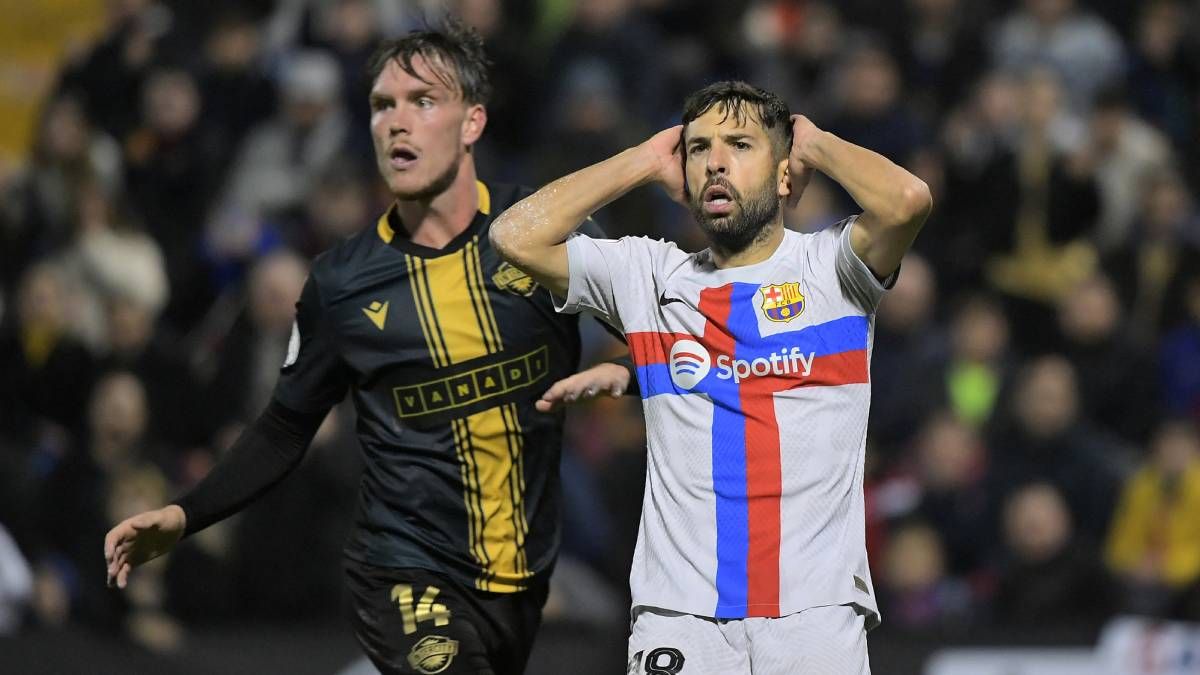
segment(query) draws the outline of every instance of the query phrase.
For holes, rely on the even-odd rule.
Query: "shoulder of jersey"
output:
[[[491,205],[490,214],[493,218],[519,201],[533,194],[536,190],[530,187],[522,185],[484,181],[489,191]]]
[[[365,258],[380,247],[388,245],[378,236],[374,220],[370,226],[349,237],[345,238],[316,256],[310,265],[310,275],[323,290],[335,288],[341,285],[353,271],[358,263],[362,262]]]

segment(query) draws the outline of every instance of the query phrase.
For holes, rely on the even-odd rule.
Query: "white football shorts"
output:
[[[870,675],[864,618],[852,605],[815,607],[780,618],[715,619],[654,608],[640,607],[635,610],[628,650],[627,675]]]

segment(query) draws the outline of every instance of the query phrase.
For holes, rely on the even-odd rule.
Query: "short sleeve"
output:
[[[845,220],[838,237],[836,267],[839,281],[845,293],[865,312],[872,313],[876,310],[886,291],[894,285],[899,274],[899,268],[882,283],[852,248],[850,232],[858,220],[856,216]]]
[[[619,328],[620,324],[616,303],[616,296],[620,290],[614,280],[629,276],[629,240],[598,239],[578,232],[571,235],[566,242],[568,255],[568,290],[566,299],[555,299],[556,309],[561,312],[572,313],[586,311]]]
[[[341,357],[317,283],[310,274],[303,288],[285,358],[273,397],[286,407],[299,412],[323,412],[340,402],[345,396],[350,382],[349,371]]]

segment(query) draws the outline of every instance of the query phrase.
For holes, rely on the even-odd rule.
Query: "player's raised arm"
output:
[[[818,128],[803,115],[793,115],[793,143],[789,161],[789,173],[798,181],[812,169],[821,171],[845,188],[863,210],[850,234],[853,250],[878,278],[883,279],[894,273],[932,208],[932,200],[928,186],[921,179],[877,153],[846,141]],[[798,197],[800,190],[794,189],[791,194]]]
[[[634,188],[650,182],[658,182],[677,200],[683,200],[682,163],[679,148],[682,125],[658,133],[642,144],[555,181],[506,210],[493,224],[490,231],[491,242],[501,256],[559,296],[566,296],[568,284],[568,261],[565,240],[592,213]]]

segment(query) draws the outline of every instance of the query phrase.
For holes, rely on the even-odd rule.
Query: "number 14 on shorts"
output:
[[[414,602],[414,590],[411,584],[397,584],[391,589],[390,598],[397,604],[402,616],[404,634],[409,635],[417,631],[417,624],[426,621],[433,621],[435,626],[439,627],[447,625],[450,620],[450,612],[445,605],[435,602],[440,590],[433,586],[428,586],[418,602]]]
[[[648,651],[644,650],[634,653],[627,664],[627,675],[677,675],[682,670],[685,660],[680,650],[668,647],[661,647]]]

